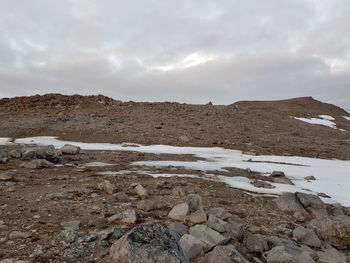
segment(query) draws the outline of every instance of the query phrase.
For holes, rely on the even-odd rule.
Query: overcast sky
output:
[[[266,100],[305,96],[312,96],[318,99],[337,104],[350,111],[350,0],[146,0],[0,0],[0,97],[8,97],[47,93],[82,94],[102,94],[123,100],[146,101],[175,101],[193,103],[204,103],[229,104],[238,100]]]

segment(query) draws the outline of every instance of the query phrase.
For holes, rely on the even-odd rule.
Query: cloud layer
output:
[[[311,96],[350,109],[350,3],[346,0],[247,0],[220,0],[216,1],[200,0],[157,1],[153,0],[103,0],[38,0],[34,1],[4,0],[0,4],[0,97],[27,95],[52,92],[70,94],[104,94],[122,100],[151,101],[176,101],[192,103],[205,103],[209,101],[225,104],[244,99],[278,99],[301,96]]]

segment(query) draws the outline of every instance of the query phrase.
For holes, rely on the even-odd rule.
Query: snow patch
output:
[[[344,118],[349,121],[350,121],[350,117],[348,116],[343,116],[343,118]]]
[[[336,123],[332,121],[336,120],[331,116],[327,115],[319,115],[320,118],[310,118],[298,117],[290,116],[293,118],[307,123],[321,125],[326,126],[331,128],[336,129],[343,131],[345,131],[346,130],[337,128]]]
[[[5,137],[0,137],[0,145],[14,145],[14,143],[10,141],[13,139]]]
[[[316,194],[322,192],[332,197],[329,199],[323,199],[327,202],[335,202],[340,203],[345,206],[350,206],[350,195],[347,193],[350,185],[350,161],[322,159],[292,156],[275,156],[271,155],[253,156],[245,154],[237,150],[225,149],[217,147],[180,147],[164,145],[152,145],[146,146],[142,145],[128,144],[131,147],[126,147],[121,144],[95,143],[84,143],[58,140],[56,137],[32,137],[28,138],[16,139],[16,143],[47,145],[52,144],[56,147],[60,147],[67,143],[79,146],[84,150],[103,150],[130,151],[159,154],[191,154],[202,159],[195,161],[148,161],[134,162],[133,165],[142,165],[154,167],[165,167],[172,166],[183,169],[203,171],[208,177],[214,180],[222,181],[231,186],[254,192],[270,194],[279,194],[286,191],[291,192],[301,191]],[[217,171],[229,172],[225,169],[229,167],[247,169],[247,168],[266,176],[275,171],[283,171],[287,177],[291,179],[295,185],[286,185],[271,183],[276,187],[272,189],[257,188],[250,184],[250,179],[243,177],[214,176],[210,177],[210,172]],[[178,174],[153,174],[154,177],[165,176],[182,176]],[[303,178],[307,176],[314,176],[317,180],[308,182]],[[153,176],[149,171],[145,173]],[[201,178],[206,178],[206,176],[198,176]],[[187,174],[186,176],[197,176]]]

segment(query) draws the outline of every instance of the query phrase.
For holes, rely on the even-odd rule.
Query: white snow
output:
[[[306,122],[312,124],[316,124],[326,126],[335,129],[337,129],[336,125],[337,124],[332,121],[327,119],[314,118],[292,117],[298,120]]]
[[[350,121],[350,117],[348,116],[343,116],[344,119],[345,117],[345,119]]]
[[[12,139],[11,138],[1,137],[0,138],[0,145],[11,145],[15,144],[11,142]]]
[[[336,119],[334,117],[327,115],[320,115],[318,116],[322,119],[331,120],[329,121],[333,121]]]
[[[244,169],[248,168],[267,176],[273,171],[284,171],[287,177],[291,179],[295,185],[274,184],[275,188],[271,189],[257,188],[250,184],[250,179],[244,177],[212,176],[212,179],[220,180],[231,186],[260,193],[277,194],[287,191],[291,192],[300,191],[312,193],[316,194],[322,192],[332,197],[329,199],[323,199],[327,202],[335,202],[340,203],[345,206],[350,206],[350,196],[348,193],[350,186],[350,161],[322,159],[292,156],[252,156],[244,154],[240,151],[215,147],[179,147],[163,145],[152,145],[148,146],[138,145],[127,147],[122,146],[126,144],[86,143],[62,141],[54,137],[34,137],[28,138],[16,139],[16,143],[49,145],[52,144],[56,147],[60,147],[67,143],[79,146],[84,150],[106,150],[131,151],[160,154],[164,153],[169,154],[191,154],[205,160],[191,161],[151,161],[133,162],[135,166],[140,165],[162,167],[173,166],[191,170],[200,170],[205,172],[209,177],[211,172],[216,170],[228,172],[224,167],[234,167]],[[177,174],[153,174],[146,172],[153,176],[182,176]],[[314,176],[317,180],[309,182],[303,179],[306,176]]]
[[[90,163],[86,163],[81,166],[90,167],[97,167],[112,166],[116,164],[113,164],[101,162],[88,162]]]

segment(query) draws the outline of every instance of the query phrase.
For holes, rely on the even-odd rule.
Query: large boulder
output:
[[[297,219],[301,221],[309,220],[312,219],[311,215],[308,213],[300,202],[295,193],[283,193],[281,196],[275,199],[277,206],[281,211],[288,213],[292,215]]]
[[[22,159],[25,160],[30,160],[36,158],[41,159],[45,159],[51,162],[55,163],[59,162],[59,158],[57,154],[57,152],[54,146],[53,145],[49,145],[47,146],[40,146],[32,147],[26,150],[22,153]]]
[[[328,216],[327,209],[326,205],[324,203],[320,198],[320,197],[316,195],[298,192],[297,191],[296,196],[305,209],[315,218],[318,217]]]
[[[183,251],[187,257],[188,258],[191,260],[192,260],[203,254],[203,243],[199,240],[191,235],[187,234],[186,234],[182,236],[179,242],[180,245]]]
[[[316,231],[317,234],[326,241],[339,249],[346,249],[350,244],[350,217],[345,215],[338,216],[334,216],[317,218],[309,222],[309,226]]]
[[[154,224],[150,225],[140,225],[130,231],[113,244],[110,250],[109,263],[161,263],[165,262],[172,263],[185,263],[189,262],[180,246],[176,237],[168,228],[158,224]]]
[[[227,239],[222,235],[216,231],[210,228],[205,225],[195,225],[189,229],[189,234],[190,234],[202,242],[204,246],[204,251],[208,251],[212,248],[218,245],[224,244]]]
[[[347,263],[346,257],[337,250],[331,246],[327,244],[325,244],[323,248],[319,251],[316,252],[318,256],[318,263],[330,263],[328,262],[337,263]]]
[[[249,263],[249,261],[245,259],[235,247],[236,246],[230,245],[226,245],[228,246],[219,246],[215,247],[212,251],[208,253],[203,257],[197,261],[195,262],[202,263]]]

